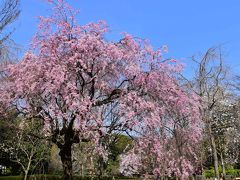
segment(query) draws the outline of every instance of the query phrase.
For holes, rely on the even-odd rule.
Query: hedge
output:
[[[227,169],[226,171],[226,175],[230,176],[239,177],[240,177],[240,169]],[[214,170],[215,169],[211,169],[209,170],[205,170],[203,174],[206,178],[210,178],[214,177],[214,173],[215,175]],[[220,170],[220,175],[222,172],[220,168]]]
[[[62,177],[59,175],[33,175],[28,177],[28,180],[62,180]],[[1,175],[0,180],[23,180],[23,176],[2,176]],[[83,177],[75,176],[74,175],[73,180],[99,180],[99,178],[97,177],[93,177],[87,176]],[[114,177],[115,178],[113,179],[120,180],[138,180],[136,179],[124,177]],[[101,180],[112,180],[113,178],[113,177],[102,177]]]

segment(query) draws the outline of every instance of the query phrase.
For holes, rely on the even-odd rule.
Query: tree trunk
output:
[[[221,158],[222,170],[222,174],[224,178],[226,175],[225,165],[223,156],[223,152],[222,151],[220,155],[222,156],[220,156]]]
[[[28,172],[29,171],[25,171],[24,174],[24,180],[27,180]]]
[[[24,172],[24,180],[27,180],[29,170],[30,170],[31,163],[32,161],[32,156],[34,155],[30,155],[30,158],[28,159],[28,163],[27,167]]]
[[[72,144],[70,143],[66,144],[64,144],[62,148],[60,150],[59,154],[61,158],[64,174],[63,177],[64,180],[72,180],[73,171],[72,170],[72,151],[71,153]]]
[[[83,170],[84,172],[84,168],[82,163],[81,165],[81,177],[85,176],[84,175]]]
[[[98,162],[98,178],[101,179],[102,178],[107,167],[106,163],[104,161],[103,157],[99,157]]]
[[[215,139],[212,133],[212,130],[210,124],[208,126],[209,132],[211,143],[213,155],[214,162],[214,166],[215,176],[218,180],[220,179],[218,166],[218,162],[217,151],[216,146]]]

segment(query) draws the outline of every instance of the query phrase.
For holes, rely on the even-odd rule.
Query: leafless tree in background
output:
[[[14,42],[10,37],[14,30],[11,26],[11,25],[18,17],[20,13],[19,4],[20,4],[20,0],[0,0],[0,83],[1,81],[0,86],[4,78],[4,68],[8,63],[16,61],[17,57],[16,55],[19,49]]]
[[[2,46],[3,43],[8,39],[12,32],[13,31],[10,31],[6,32],[9,25],[13,23],[16,20],[20,13],[19,6],[19,0],[3,0],[0,4],[0,45]]]
[[[11,59],[12,61],[12,56],[15,52],[15,46],[16,48],[14,41],[10,39],[10,37],[14,30],[11,26],[11,25],[18,17],[20,13],[19,4],[20,4],[20,0],[1,0],[0,3],[0,63],[5,63]]]
[[[224,101],[226,100],[228,84],[227,83],[227,76],[226,78],[227,71],[223,63],[223,60],[221,47],[213,47],[208,49],[204,55],[197,60],[193,56],[192,60],[196,63],[195,75],[193,79],[189,80],[185,77],[187,87],[195,91],[201,98],[203,107],[202,112],[203,120],[205,125],[205,129],[206,135],[210,142],[211,146],[211,151],[213,156],[214,164],[215,176],[220,179],[219,171],[218,156],[217,150],[216,141],[213,130],[215,122],[214,113],[215,109]]]

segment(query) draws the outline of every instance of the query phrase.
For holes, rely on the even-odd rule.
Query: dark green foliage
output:
[[[3,119],[2,119],[0,115],[0,145],[10,139],[13,139],[16,133],[15,126],[12,125],[15,123],[16,123],[17,115],[16,111],[10,111],[12,112],[8,112],[8,116]],[[5,152],[1,146],[0,151],[0,164],[7,167],[9,173],[5,174],[6,175],[19,175],[21,171],[21,168],[19,164],[10,160],[10,154],[9,152]],[[1,176],[1,172],[0,170],[0,174]]]
[[[226,174],[229,175],[235,176],[236,177],[240,177],[240,169],[228,169],[227,171],[226,169]]]
[[[205,170],[203,173],[203,174],[206,178],[210,178],[214,177],[214,169],[209,169],[211,170]]]
[[[113,135],[116,136],[117,140],[117,141],[110,145],[111,154],[111,158],[114,160],[116,160],[116,157],[121,154],[122,154],[126,147],[127,146],[131,144],[132,143],[132,139],[125,135]]]
[[[126,151],[126,147],[129,146],[129,149],[132,143],[132,139],[125,135],[119,135],[115,134],[112,136],[115,136],[116,140],[117,141],[113,141],[113,143],[109,145],[110,150],[110,154],[107,168],[106,170],[108,174],[112,175],[116,175],[119,174],[119,170],[118,172],[119,167],[120,155]]]

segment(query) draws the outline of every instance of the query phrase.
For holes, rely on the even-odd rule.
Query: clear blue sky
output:
[[[203,52],[210,47],[215,45],[224,44],[225,57],[226,61],[232,68],[234,72],[240,73],[240,0],[151,0],[67,0],[71,5],[80,10],[79,19],[80,24],[84,24],[88,22],[93,22],[101,19],[106,21],[110,27],[111,31],[110,38],[118,38],[121,32],[127,32],[135,36],[149,39],[154,47],[159,47],[164,44],[167,44],[169,48],[169,56],[182,60],[187,64],[186,70],[191,73],[191,64],[187,58],[200,52]],[[15,41],[27,49],[32,36],[35,32],[37,24],[37,17],[40,15],[46,15],[51,12],[50,7],[42,0],[22,0],[21,5],[22,13],[15,26],[16,30],[13,37]]]

